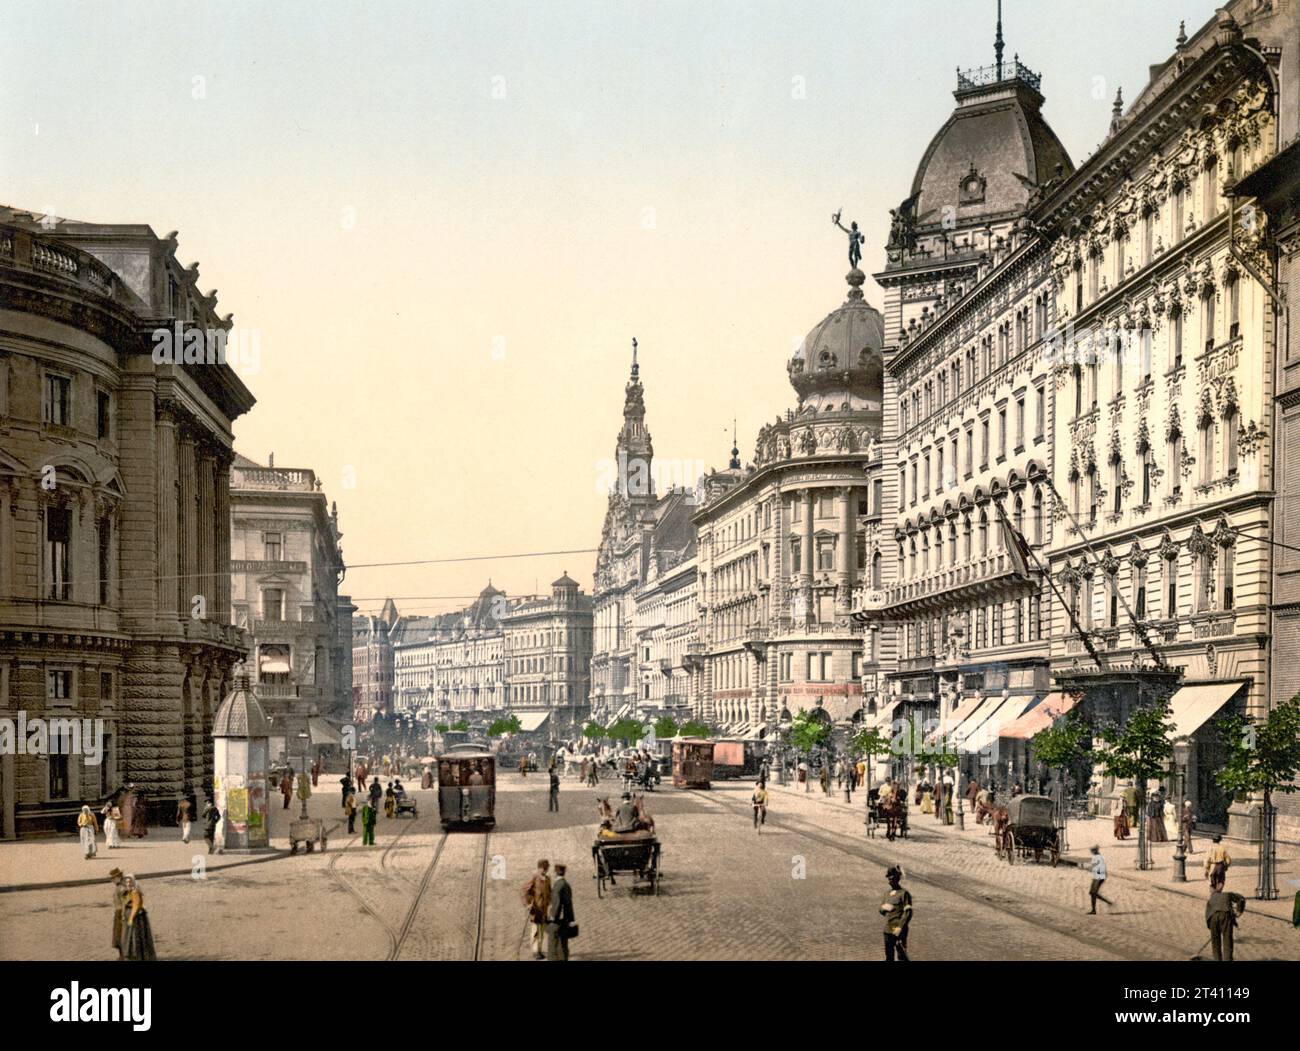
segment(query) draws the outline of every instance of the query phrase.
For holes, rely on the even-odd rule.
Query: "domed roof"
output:
[[[1041,115],[1042,96],[1036,89],[1036,78],[1017,63],[1013,75],[982,85],[959,79],[958,106],[933,139],[919,164],[911,189],[917,197],[914,212],[919,227],[939,222],[948,214],[960,223],[1024,212],[1033,188],[1055,177],[1058,163],[1066,174],[1074,168],[1062,144]]]
[[[270,737],[270,723],[248,682],[247,677],[241,677],[219,708],[213,720],[212,737],[251,738]]]
[[[855,268],[845,277],[851,287],[846,301],[811,329],[787,366],[791,382],[800,396],[801,403],[811,396],[826,395],[835,403],[824,407],[842,408],[841,401],[873,400],[878,403],[882,393],[884,330],[883,315],[865,301],[861,288],[866,276]]]

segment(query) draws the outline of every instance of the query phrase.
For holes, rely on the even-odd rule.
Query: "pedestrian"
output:
[[[1118,840],[1126,840],[1130,834],[1127,806],[1122,801],[1118,801],[1115,810],[1113,821],[1113,837]]]
[[[549,861],[541,858],[537,863],[537,870],[523,887],[523,901],[526,908],[530,934],[530,941],[534,960],[544,960],[546,956],[546,946],[545,942],[552,890],[549,872]]]
[[[1139,809],[1137,788],[1135,784],[1129,784],[1122,793],[1130,827],[1136,828],[1142,817]]]
[[[386,817],[390,819],[395,816],[396,804],[396,797],[392,781],[390,781],[384,794],[384,810]]]
[[[93,859],[97,854],[96,841],[96,835],[98,831],[98,821],[88,805],[82,805],[77,821],[80,842],[85,860]]]
[[[305,816],[306,810],[306,804],[312,794],[307,771],[305,770],[297,779],[297,795],[303,805],[302,809]]]
[[[320,770],[320,762],[318,758],[312,765],[311,770],[311,781],[312,787],[317,787]]]
[[[126,875],[125,880],[127,898],[125,910],[125,922],[123,958],[132,961],[156,961],[156,953],[148,913],[144,906],[143,897],[138,883],[133,875]]]
[[[1195,817],[1190,800],[1185,799],[1178,820],[1179,837],[1185,854],[1189,855],[1193,853],[1192,839],[1195,826]]]
[[[369,798],[371,806],[376,812],[379,810],[381,801],[384,795],[378,775],[370,781]]]
[[[116,867],[111,869],[109,875],[112,885],[114,904],[114,911],[112,931],[112,947],[117,950],[119,960],[123,959],[124,947],[125,912],[129,898],[122,870]]]
[[[355,795],[353,792],[349,791],[345,797],[343,803],[343,810],[348,822],[347,827],[348,834],[355,834],[355,821],[357,809]]]
[[[760,780],[756,785],[751,797],[751,804],[753,811],[754,828],[761,834],[762,828],[765,823],[768,799],[768,793],[764,786],[764,782]]]
[[[576,927],[571,886],[565,877],[567,867],[563,864],[556,864],[555,869],[556,877],[551,887],[551,895],[549,907],[550,961],[569,961],[569,941],[576,933]]]
[[[1162,790],[1157,788],[1148,801],[1147,805],[1148,827],[1148,840],[1153,843],[1168,842],[1168,837],[1164,817],[1164,799]]]
[[[361,808],[362,830],[362,845],[375,846],[375,827],[377,815],[377,810],[372,800],[368,800]]]
[[[188,798],[179,800],[175,819],[181,830],[182,842],[188,844],[190,840],[191,830],[191,804]]]
[[[122,815],[115,796],[109,800],[101,812],[104,819],[104,829],[106,837],[106,847],[111,850],[120,846],[119,829]]]
[[[910,962],[907,947],[908,930],[913,913],[913,901],[909,891],[901,887],[902,869],[897,865],[891,865],[885,873],[890,888],[885,894],[879,909],[884,921],[884,941],[886,962]]]
[[[1107,878],[1108,872],[1105,860],[1101,854],[1099,845],[1095,844],[1090,847],[1091,859],[1090,868],[1091,882],[1089,892],[1091,906],[1089,914],[1097,914],[1096,904],[1099,899],[1109,906],[1113,907],[1113,902],[1108,899],[1101,894],[1101,889]]]
[[[149,805],[147,797],[143,790],[133,787],[132,794],[133,805],[129,833],[132,838],[147,838],[147,829]]]
[[[1205,873],[1212,888],[1216,886],[1221,889],[1226,881],[1226,875],[1232,861],[1226,847],[1221,844],[1222,836],[1216,833],[1212,838],[1212,844],[1208,851],[1204,867]]]
[[[280,789],[283,799],[283,809],[289,809],[293,790],[293,770],[291,766],[282,777],[280,785]]]
[[[587,756],[584,755],[581,760],[580,765],[580,783],[586,784],[589,783],[588,774],[589,762]]]
[[[351,778],[346,772],[340,780],[341,792],[341,805],[345,805],[348,796],[352,794],[353,788]]]
[[[206,803],[203,813],[205,831],[204,835],[208,845],[208,853],[212,854],[216,848],[217,831],[221,820],[221,812],[210,797]]]
[[[560,779],[558,774],[553,766],[549,773],[549,787],[548,812],[559,812],[559,801]]]
[[[819,778],[821,787],[824,794],[828,795],[830,788],[830,772],[828,762],[822,761]]]
[[[1212,887],[1205,909],[1206,923],[1210,933],[1210,940],[1214,960],[1231,962],[1234,958],[1233,931],[1237,924],[1237,919],[1245,910],[1246,900],[1242,895],[1232,892],[1224,892],[1221,883]]]

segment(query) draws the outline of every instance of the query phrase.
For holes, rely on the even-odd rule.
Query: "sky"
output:
[[[348,571],[342,589],[367,613],[391,595],[403,613],[427,614],[461,607],[489,581],[513,595],[542,592],[566,569],[590,592],[634,336],[638,341],[649,426],[663,483],[691,483],[705,468],[726,467],[734,418],[745,460],[758,428],[795,403],[784,365],[807,331],[845,299],[846,239],[830,222],[839,208],[866,231],[863,270],[882,269],[889,208],[908,196],[921,154],[954,108],[955,69],[993,63],[995,0],[736,2],[291,2],[5,1],[0,62],[0,201],[39,213],[179,231],[179,259],[200,264],[199,288],[216,290],[246,349],[239,371],[259,402],[235,427],[237,450],[256,461],[314,469],[339,511]],[[1005,0],[1006,51],[1043,75],[1044,114],[1078,165],[1104,138],[1117,86],[1130,100],[1172,50],[1181,18],[1191,34],[1214,14],[1213,0]],[[414,567],[375,564],[473,558]],[[881,290],[869,279],[867,299],[881,307]]]

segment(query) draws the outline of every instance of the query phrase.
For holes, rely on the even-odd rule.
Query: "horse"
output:
[[[1008,808],[1003,805],[996,805],[987,808],[993,828],[993,835],[995,839],[995,849],[999,857],[1003,856],[1004,845],[1009,852],[1011,847],[1007,840],[1007,832],[1009,824],[1009,815]]]
[[[886,838],[892,842],[900,833],[905,834],[906,822],[906,803],[904,799],[898,796],[890,795],[889,797],[881,800],[879,806],[879,813],[886,823]]]
[[[638,793],[631,798],[636,812],[638,829],[643,829],[652,832],[654,831],[654,820],[648,813],[645,807],[644,798],[644,794]]]
[[[598,797],[596,801],[598,810],[598,820],[602,821],[607,820],[613,821],[614,810],[607,797]]]

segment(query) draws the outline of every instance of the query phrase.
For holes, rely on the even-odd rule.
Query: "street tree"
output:
[[[706,724],[697,720],[688,720],[680,729],[681,736],[689,738],[710,738],[713,734],[713,730]]]
[[[518,734],[522,729],[522,724],[517,715],[513,714],[507,717],[495,720],[488,729],[488,736],[495,738],[507,734]]]
[[[1059,818],[1065,836],[1068,842],[1068,831],[1066,827],[1067,802],[1070,797],[1071,772],[1090,758],[1092,751],[1092,730],[1085,718],[1075,709],[1064,719],[1059,719],[1035,735],[1031,741],[1034,757],[1047,767],[1058,769],[1062,773],[1063,791],[1061,799]]]
[[[850,748],[854,754],[864,757],[866,773],[865,790],[870,793],[872,770],[876,756],[889,755],[891,751],[890,741],[875,727],[861,730],[850,740]]]
[[[824,746],[834,732],[832,726],[813,717],[810,711],[804,710],[797,714],[791,726],[790,738],[796,749],[808,756],[817,748]]]
[[[613,740],[622,741],[625,745],[633,746],[644,736],[645,730],[643,725],[637,720],[630,718],[623,718],[608,727],[606,733]]]
[[[1162,697],[1152,704],[1134,709],[1124,724],[1111,724],[1101,727],[1098,735],[1100,743],[1094,745],[1095,755],[1107,776],[1133,779],[1136,787],[1139,813],[1138,832],[1139,869],[1151,868],[1147,842],[1146,789],[1148,780],[1159,777],[1164,773],[1173,755],[1169,697]]]
[[[590,720],[583,730],[583,737],[590,739],[595,740],[606,736],[606,729],[598,723]]]
[[[1273,708],[1262,721],[1256,721],[1237,711],[1219,721],[1219,732],[1227,748],[1227,756],[1223,766],[1215,774],[1220,787],[1238,797],[1258,794],[1262,796],[1259,878],[1256,897],[1271,899],[1277,897],[1275,845],[1276,839],[1274,793],[1290,794],[1300,790],[1297,779],[1300,774],[1300,693]]]
[[[665,715],[657,719],[654,723],[654,727],[656,738],[661,739],[670,739],[675,736],[679,731],[679,724],[670,716]]]

